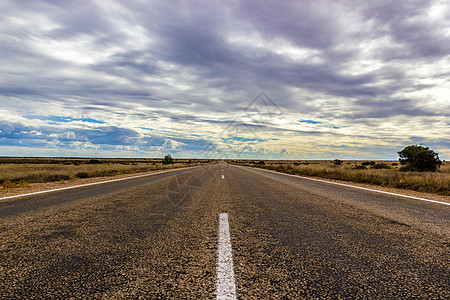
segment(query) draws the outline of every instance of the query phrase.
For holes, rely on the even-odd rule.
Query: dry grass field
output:
[[[20,158],[4,157],[0,159],[0,183],[3,189],[25,187],[31,183],[35,183],[52,182],[74,180],[85,178],[109,176],[167,169],[183,167],[194,166],[213,162],[209,160],[185,159],[174,159],[174,164],[163,164],[161,159],[91,159],[69,158]]]
[[[394,188],[399,188],[443,195],[450,196],[450,162],[444,162],[438,172],[404,172],[399,170],[400,166],[397,161],[341,161],[341,164],[337,164],[333,161],[287,161],[231,160],[230,163],[263,168],[291,174],[315,177],[361,183],[365,183]]]

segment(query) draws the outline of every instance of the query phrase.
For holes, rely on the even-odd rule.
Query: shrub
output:
[[[102,162],[100,160],[96,159],[90,159],[88,163],[89,164],[102,164]]]
[[[3,188],[6,189],[15,188],[16,186],[16,184],[11,182],[10,180],[5,180],[3,183]]]
[[[17,187],[25,187],[29,186],[29,184],[26,180],[22,179],[21,179],[17,185],[19,186]]]
[[[400,156],[399,160],[402,165],[401,171],[435,171],[439,168],[442,163],[437,153],[427,147],[420,145],[411,145],[406,147],[402,150],[397,152]]]
[[[2,185],[4,189],[19,188],[27,187],[29,184],[26,180],[22,179],[17,183],[16,182],[12,182],[9,180],[5,180]]]
[[[167,164],[173,164],[173,159],[170,154],[169,154],[165,156],[162,162],[162,163],[166,165]]]
[[[357,166],[356,166],[352,169],[359,170],[367,170],[367,167],[363,165],[359,165]]]
[[[341,165],[342,163],[342,161],[338,159],[335,159],[333,162],[334,165]]]
[[[391,166],[387,165],[389,164],[383,163],[380,163],[373,165],[373,169],[391,169]]]
[[[76,174],[76,177],[81,179],[84,178],[89,178],[89,174],[85,172],[80,172]]]

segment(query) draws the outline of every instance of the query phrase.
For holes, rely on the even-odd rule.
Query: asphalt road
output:
[[[365,191],[312,181],[267,171],[222,164],[179,170],[169,173],[105,184],[0,201],[0,299],[214,299],[216,290],[219,214],[228,213],[236,289],[239,299],[359,299],[450,299],[450,206]]]

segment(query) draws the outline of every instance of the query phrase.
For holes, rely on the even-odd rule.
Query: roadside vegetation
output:
[[[337,159],[332,161],[290,161],[284,160],[280,161],[272,160],[230,160],[229,163],[262,168],[290,174],[323,178],[328,179],[371,184],[386,187],[406,189],[443,195],[450,196],[450,162],[442,162],[438,171],[405,171],[404,166],[397,161],[358,161],[354,160],[350,161]]]
[[[398,152],[399,156],[400,156],[399,161],[404,166],[400,169],[403,171],[429,171],[434,172],[438,170],[442,164],[442,162],[439,158],[438,153],[432,150],[425,146],[421,145],[411,145],[406,147],[402,150]]]
[[[170,163],[167,163],[166,158],[162,159],[91,159],[69,158],[26,158],[0,157],[0,183],[3,189],[8,189],[22,187],[26,187],[31,183],[39,183],[75,180],[86,178],[109,176],[124,174],[129,174],[167,169],[194,166],[212,163],[212,160],[186,159],[172,159],[169,154],[170,159]]]

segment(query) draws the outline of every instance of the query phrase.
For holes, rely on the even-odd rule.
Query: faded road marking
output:
[[[228,218],[228,213],[221,213],[219,217],[218,251],[217,271],[216,288],[216,299],[231,299],[229,300],[237,299],[234,273],[232,255],[232,250],[230,238],[230,234]]]

